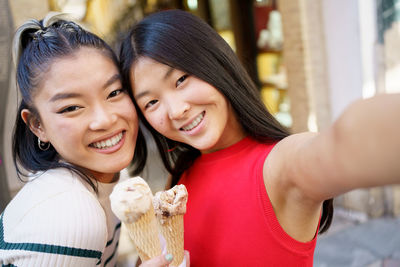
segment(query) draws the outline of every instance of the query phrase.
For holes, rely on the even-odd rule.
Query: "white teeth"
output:
[[[112,142],[114,143],[118,141],[118,138],[114,137],[113,137],[111,141]]]
[[[106,149],[111,147],[115,145],[120,142],[121,138],[122,139],[123,134],[121,131],[121,133],[109,139],[93,143],[90,145],[96,148],[102,149]]]
[[[204,112],[203,112],[188,125],[184,127],[182,127],[183,130],[188,131],[192,130],[194,128],[202,121],[204,116]]]

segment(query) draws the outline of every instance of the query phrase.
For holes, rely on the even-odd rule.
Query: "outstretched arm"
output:
[[[370,99],[360,100],[352,104],[326,132],[306,138],[297,147],[297,153],[293,155],[294,165],[292,176],[293,182],[312,198],[321,201],[338,195],[354,189],[400,183],[400,94],[384,94]]]
[[[334,197],[354,189],[400,183],[400,94],[386,94],[367,99],[357,101],[349,106],[330,128],[318,134],[314,133],[304,133],[292,135],[284,139],[277,144],[266,159],[264,167],[264,180],[267,191],[279,221],[283,228],[293,237],[306,242],[312,238],[319,220],[321,205],[324,200]]]

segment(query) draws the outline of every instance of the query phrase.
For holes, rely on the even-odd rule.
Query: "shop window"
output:
[[[260,89],[263,100],[271,113],[285,126],[290,127],[292,123],[289,111],[290,106],[287,91],[287,82],[285,68],[282,55],[283,39],[281,15],[277,8],[277,4],[275,0],[258,0],[253,2],[253,13],[255,33],[257,48],[257,54],[256,59],[258,76],[261,87]]]

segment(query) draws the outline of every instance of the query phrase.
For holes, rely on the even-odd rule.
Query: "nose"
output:
[[[92,119],[89,127],[90,127],[91,130],[103,130],[107,129],[113,125],[117,120],[117,116],[114,111],[110,108],[109,108],[104,105],[97,105],[93,110],[92,115]]]
[[[189,110],[190,106],[186,101],[181,101],[177,98],[172,98],[171,100],[170,98],[167,104],[168,106],[168,115],[169,119],[174,120],[180,119],[183,118],[187,111]]]

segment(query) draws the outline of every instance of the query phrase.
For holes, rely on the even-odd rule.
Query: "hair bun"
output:
[[[27,44],[32,40],[39,41],[46,36],[50,27],[57,22],[67,20],[71,20],[68,14],[57,12],[49,12],[44,19],[40,21],[35,19],[28,20],[18,28],[15,34],[13,39],[12,54],[13,61],[15,66],[17,66],[20,57]],[[68,24],[74,24],[73,22]]]

